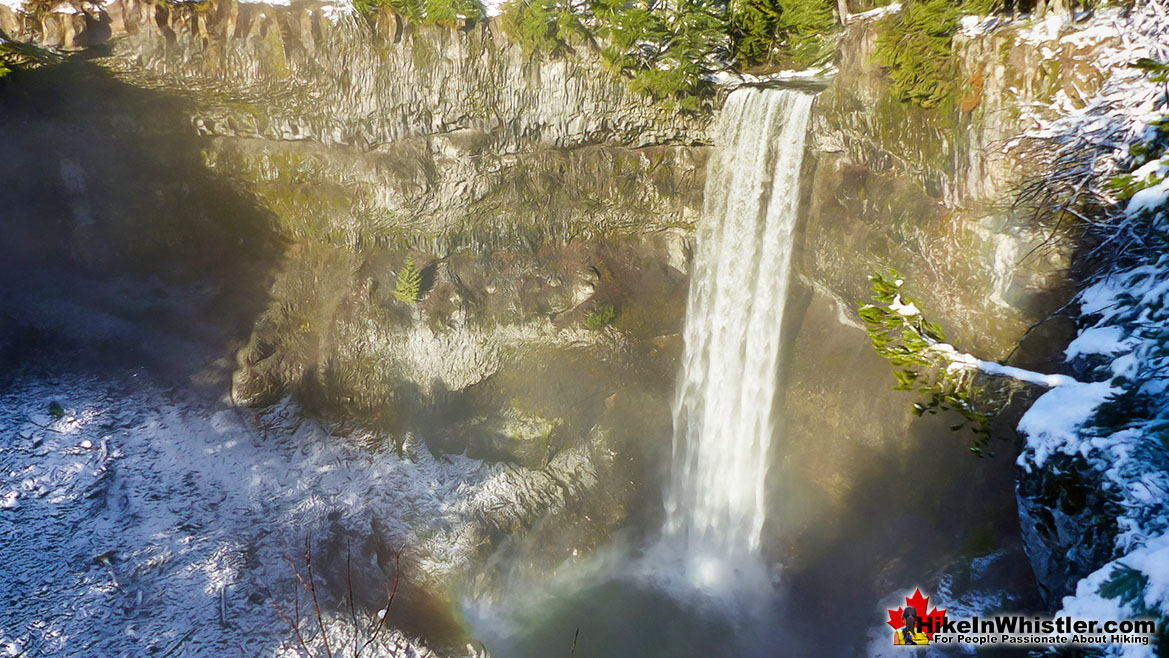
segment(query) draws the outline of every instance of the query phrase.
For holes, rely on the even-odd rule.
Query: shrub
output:
[[[919,300],[905,296],[901,290],[903,282],[897,271],[889,270],[888,274],[876,272],[869,277],[873,294],[870,303],[858,302],[858,314],[866,325],[866,333],[875,352],[891,364],[897,383],[893,390],[916,392],[924,397],[912,407],[914,415],[934,415],[941,411],[956,411],[963,419],[949,429],[956,431],[969,427],[976,434],[970,445],[970,451],[982,456],[990,438],[990,414],[978,408],[971,371],[946,367],[944,360],[949,351],[937,352],[934,348],[946,340],[940,326],[922,317]]]
[[[64,57],[55,53],[30,44],[13,40],[2,30],[0,30],[0,78],[15,70],[35,68],[41,66],[58,64],[64,61]]]
[[[952,102],[955,90],[955,61],[952,55],[952,42],[964,14],[985,14],[1002,8],[1002,2],[994,0],[908,0],[901,11],[886,16],[880,23],[874,58],[888,73],[892,81],[892,92],[898,100],[912,102],[927,108],[938,107]]]
[[[651,97],[669,107],[680,106],[690,111],[698,108],[697,98],[709,87],[706,75],[728,67],[730,47],[725,12],[688,4],[684,9],[665,11],[637,6],[631,7],[619,0],[599,0],[597,7],[597,16],[601,25],[599,32],[607,44],[601,56],[609,69],[625,78],[631,91]]]
[[[394,297],[406,304],[413,304],[417,302],[420,293],[421,279],[421,272],[411,256],[407,256],[397,275],[396,285],[392,292]]]
[[[616,316],[616,311],[613,305],[606,304],[597,307],[585,318],[585,326],[591,330],[598,330],[612,323]]]
[[[540,52],[558,54],[589,38],[589,32],[579,16],[573,12],[571,5],[559,0],[532,0],[528,2],[511,2],[504,6],[501,16],[502,28],[509,37],[520,45],[525,54]]]

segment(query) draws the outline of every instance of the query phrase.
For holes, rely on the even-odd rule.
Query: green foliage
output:
[[[512,0],[503,8],[503,30],[527,53],[564,54],[583,42],[603,42],[602,57],[606,67],[626,80],[630,90],[652,98],[667,107],[697,110],[701,96],[712,88],[710,75],[737,66],[749,66],[759,63],[808,66],[824,59],[830,52],[835,25],[833,0],[742,0],[732,3],[707,0],[674,4],[648,0],[582,0]]]
[[[927,397],[913,405],[913,413],[918,416],[936,414],[940,411],[954,411],[961,415],[962,421],[950,427],[955,432],[967,427],[977,435],[971,445],[971,451],[981,456],[989,440],[989,415],[974,407],[971,375],[965,370],[952,370],[946,367],[944,355],[938,349],[945,339],[940,327],[924,318],[918,310],[922,304],[919,300],[901,295],[903,281],[896,271],[890,270],[886,275],[878,272],[870,276],[873,303],[858,303],[858,313],[864,322],[873,349],[893,366],[897,383],[893,390],[917,392]]]
[[[607,45],[602,52],[602,59],[609,69],[626,78],[631,91],[651,97],[669,107],[677,106],[691,110],[698,109],[697,97],[709,88],[706,75],[727,68],[730,44],[725,10],[715,5],[689,4],[665,10],[654,8],[652,4],[632,5],[622,0],[598,0],[594,7],[598,25],[598,34]]]
[[[1116,193],[1118,199],[1125,200],[1129,199],[1139,191],[1155,186],[1160,182],[1155,176],[1148,176],[1142,179],[1138,179],[1134,176],[1130,174],[1119,174],[1108,179],[1105,183],[1105,187]]]
[[[360,14],[369,17],[382,7],[388,8],[417,24],[426,25],[442,25],[456,28],[462,20],[471,23],[482,21],[485,17],[482,5],[476,0],[353,0],[354,7]]]
[[[616,311],[614,306],[606,304],[597,307],[585,318],[585,326],[591,330],[598,330],[612,323],[616,316]]]
[[[48,410],[47,412],[49,416],[55,419],[62,419],[65,415],[65,411],[61,404],[56,401],[51,401],[48,406]]]
[[[1117,600],[1127,605],[1143,604],[1144,592],[1148,584],[1148,578],[1140,571],[1121,565],[1114,569],[1108,580],[1101,585],[1099,592],[1102,597]]]
[[[949,0],[919,0],[905,3],[902,10],[882,19],[874,53],[875,60],[886,69],[893,83],[892,91],[897,100],[914,102],[925,107],[934,107],[952,95],[954,88],[954,63],[951,53],[952,39],[959,25],[960,8]]]
[[[540,52],[558,54],[590,38],[589,30],[582,21],[582,17],[573,12],[571,2],[563,0],[532,0],[528,2],[511,2],[505,5],[501,14],[501,21],[504,32],[520,45],[525,54]]]
[[[1125,165],[1127,172],[1114,175],[1105,181],[1104,187],[1114,193],[1121,201],[1130,199],[1139,191],[1153,187],[1161,183],[1165,177],[1156,172],[1152,172],[1139,179],[1133,172],[1142,166],[1155,160],[1162,160],[1169,149],[1169,116],[1156,120],[1150,121],[1148,125],[1149,129],[1143,138],[1130,144],[1128,148],[1130,159]],[[1166,100],[1169,101],[1169,63],[1161,63],[1146,58],[1142,58],[1130,66],[1145,70],[1150,80],[1162,84]]]
[[[898,100],[913,102],[926,108],[939,107],[952,101],[956,88],[956,63],[953,56],[952,43],[963,14],[985,14],[1002,8],[1001,0],[907,0],[900,12],[893,13],[880,20],[874,60],[885,68],[892,81],[892,92]]]
[[[16,70],[33,68],[61,63],[65,59],[62,56],[34,45],[13,40],[2,30],[0,30],[0,78]]]
[[[745,0],[731,5],[730,24],[735,60],[744,66],[765,61],[785,60],[785,64],[803,68],[813,65],[830,54],[832,45],[831,36],[835,27],[834,3],[829,0]]]
[[[421,284],[421,272],[411,256],[407,256],[397,275],[396,284],[392,292],[393,296],[404,303],[412,305],[418,301]]]
[[[1158,83],[1164,83],[1169,82],[1169,63],[1156,61],[1150,58],[1140,58],[1132,63],[1131,66],[1145,71],[1150,81]]]
[[[731,32],[734,39],[736,58],[749,62],[760,61],[769,58],[776,43],[779,39],[778,26],[782,17],[782,10],[778,0],[745,0],[732,5],[730,21]]]
[[[1098,592],[1103,598],[1116,600],[1121,604],[1130,608],[1135,612],[1134,617],[1152,619],[1156,621],[1156,630],[1152,642],[1156,647],[1156,656],[1165,656],[1169,651],[1169,626],[1166,622],[1164,613],[1154,605],[1150,605],[1146,599],[1149,589],[1150,582],[1145,572],[1133,568],[1118,560],[1108,579],[1099,587]]]

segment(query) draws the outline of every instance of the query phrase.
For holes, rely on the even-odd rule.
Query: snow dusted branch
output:
[[[946,369],[951,372],[965,371],[976,372],[988,377],[1004,377],[1024,383],[1046,388],[1053,388],[1058,386],[1079,383],[1075,378],[1060,374],[1045,374],[1017,367],[981,360],[967,353],[956,350],[951,344],[939,343],[931,346],[930,351],[940,359],[949,362]]]
[[[1091,65],[1107,79],[1100,91],[1078,108],[1064,95],[1057,95],[1053,104],[1022,108],[1034,126],[1021,136],[1007,143],[1005,149],[1030,172],[1019,185],[1012,209],[1031,224],[1050,228],[1050,237],[1037,250],[1061,236],[1086,240],[1091,248],[1080,260],[1081,266],[1106,270],[1122,255],[1149,244],[1148,223],[1115,211],[1123,207],[1129,182],[1115,174],[1126,171],[1139,155],[1128,148],[1149,134],[1150,122],[1161,118],[1169,100],[1169,80],[1164,63],[1169,56],[1169,4],[1162,0],[1146,0],[1130,13],[1113,15],[1109,28],[1063,38],[1090,40],[1097,34],[1114,33],[1122,38],[1121,46],[1098,49]],[[1055,109],[1055,119],[1046,113]]]
[[[925,400],[914,404],[913,409],[916,415],[953,411],[963,416],[963,421],[951,427],[955,431],[968,426],[977,435],[970,449],[980,455],[990,439],[989,421],[1020,392],[1036,397],[1043,390],[1079,382],[1065,375],[1050,375],[982,360],[947,343],[940,327],[923,316],[918,300],[905,296],[901,289],[904,282],[894,270],[886,274],[877,273],[870,277],[873,294],[872,302],[860,305],[859,311],[874,350],[892,364],[897,381],[896,390],[915,391],[925,395]]]

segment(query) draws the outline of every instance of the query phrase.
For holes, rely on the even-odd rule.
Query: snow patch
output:
[[[1132,345],[1131,341],[1125,341],[1125,332],[1121,327],[1111,326],[1089,328],[1081,332],[1068,346],[1065,350],[1065,356],[1068,361],[1087,355],[1111,355],[1124,350]]]
[[[1126,216],[1133,217],[1163,206],[1169,198],[1169,177],[1156,185],[1141,190],[1134,194],[1125,210]]]
[[[900,12],[903,5],[899,2],[893,2],[893,3],[864,12],[848,15],[846,22],[850,23],[852,22],[876,20],[890,14]]]
[[[1037,399],[1019,422],[1018,430],[1028,436],[1027,447],[1033,453],[1019,456],[1019,464],[1029,471],[1034,467],[1042,468],[1049,457],[1058,452],[1069,454],[1086,454],[1090,445],[1080,437],[1080,427],[1094,415],[1099,406],[1119,391],[1108,382],[1083,383],[1075,382],[1055,387]]]
[[[1074,378],[1059,374],[1046,374],[1011,366],[985,361],[977,361],[977,367],[985,373],[992,375],[1006,376],[1014,379],[1047,387],[1065,386],[1079,384]]]
[[[959,33],[967,37],[975,37],[989,32],[1000,25],[1004,20],[998,16],[985,16],[969,15],[961,17]]]
[[[920,311],[915,304],[911,303],[906,304],[902,302],[899,294],[897,294],[889,305],[889,309],[905,317],[913,317],[922,315]]]
[[[1067,17],[1062,14],[1053,12],[1048,14],[1041,20],[1036,20],[1030,25],[1017,33],[1017,39],[1032,45],[1039,45],[1058,40],[1061,32],[1067,23]]]
[[[482,5],[486,16],[490,17],[494,17],[501,14],[503,5],[505,4],[507,0],[483,0]]]

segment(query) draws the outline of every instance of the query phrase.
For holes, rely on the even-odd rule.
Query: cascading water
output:
[[[674,407],[673,459],[665,496],[664,544],[677,553],[691,583],[707,589],[757,576],[746,573],[761,571],[760,540],[765,517],[764,486],[770,444],[781,420],[774,415],[781,342],[780,330],[788,288],[792,237],[797,214],[799,174],[812,95],[792,90],[740,89],[729,95],[720,120],[721,145],[709,165],[703,218],[700,223],[687,312],[683,369]]]

